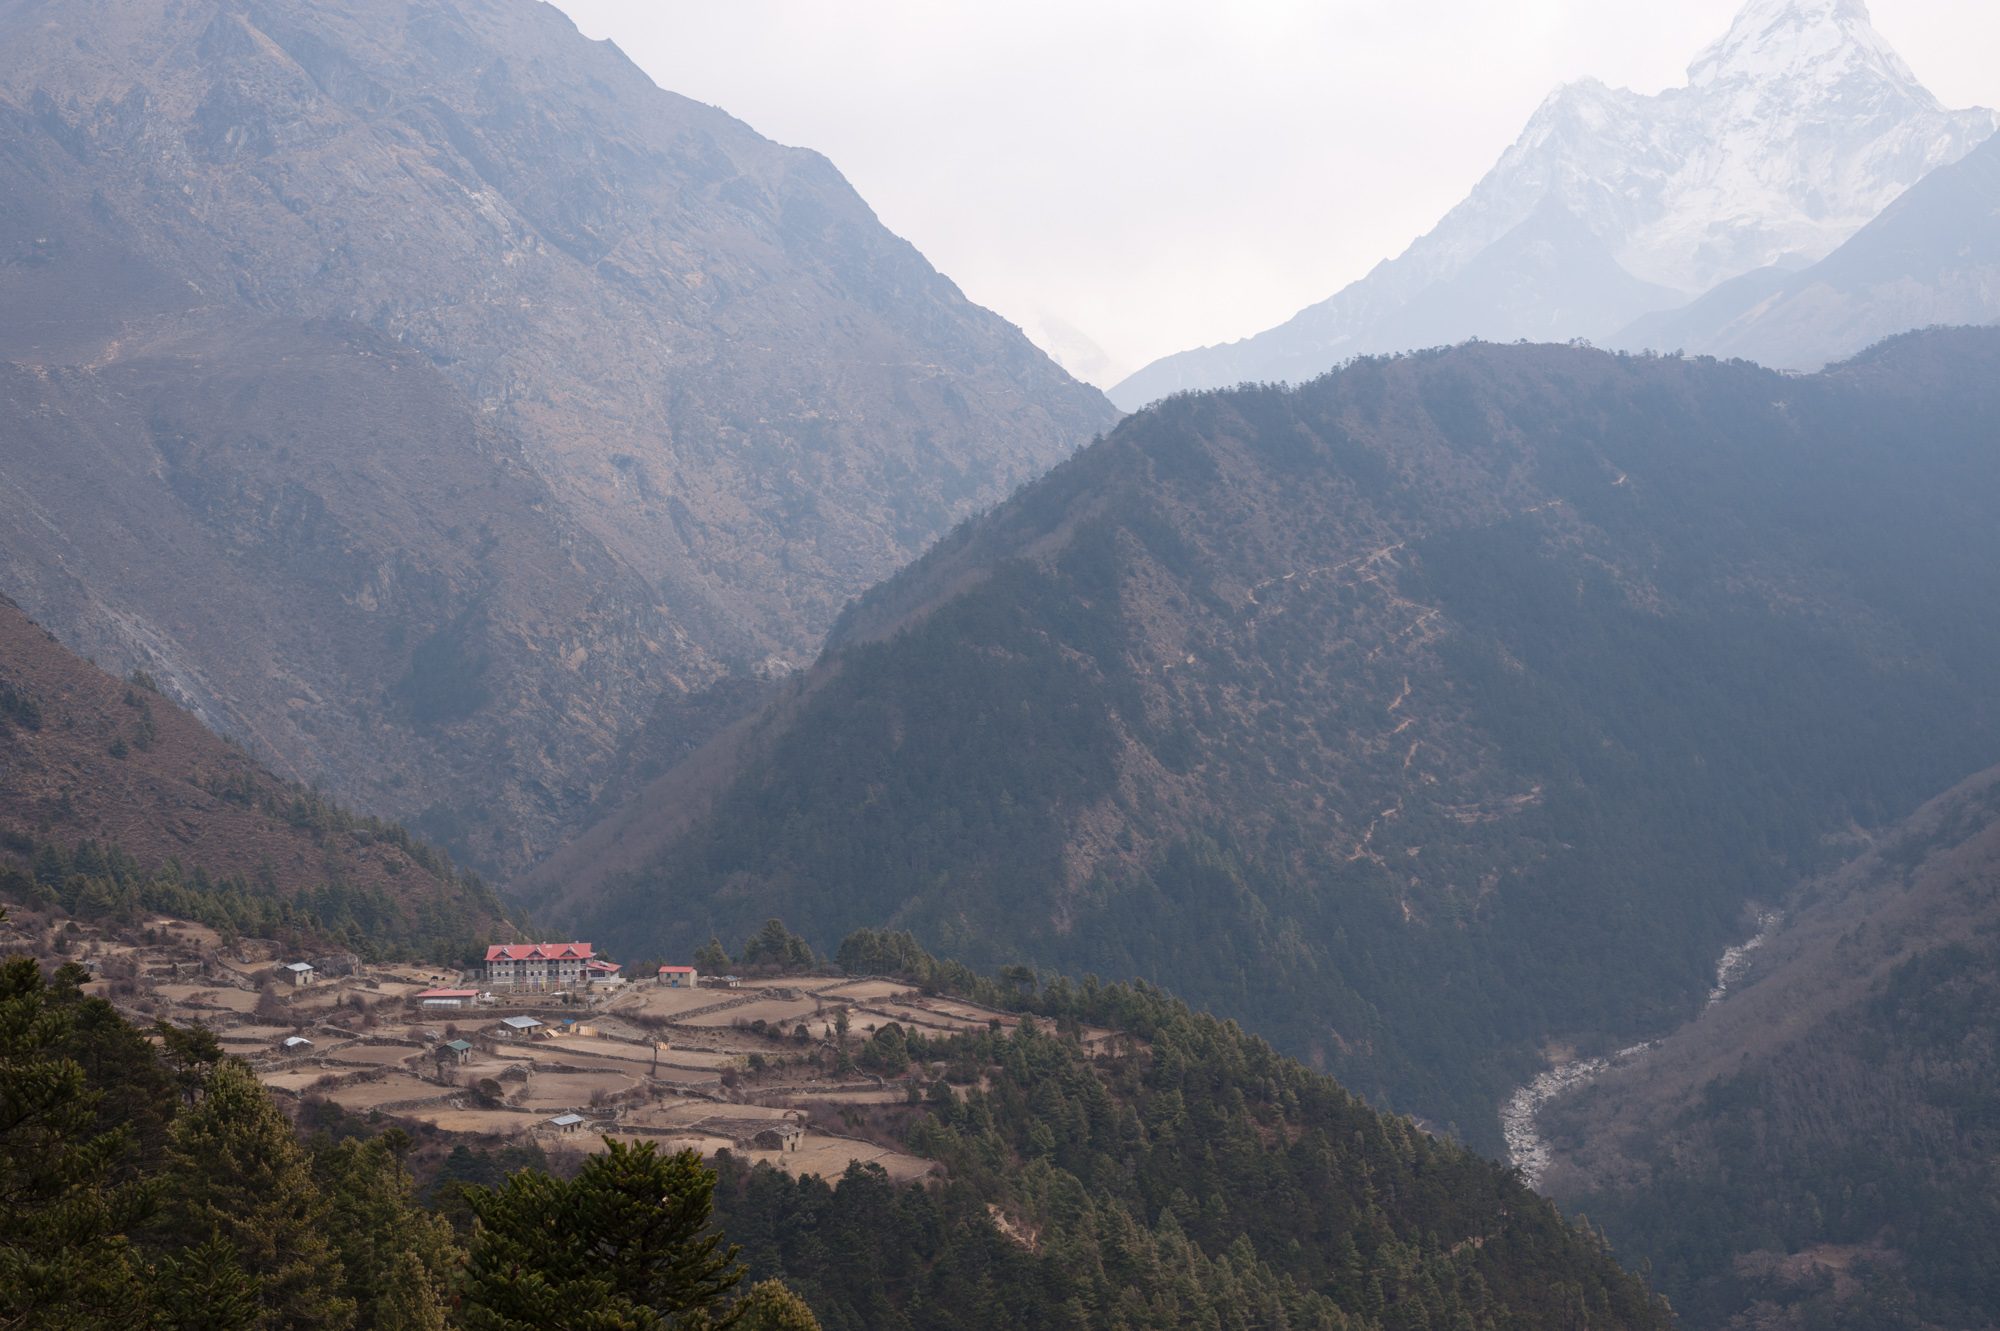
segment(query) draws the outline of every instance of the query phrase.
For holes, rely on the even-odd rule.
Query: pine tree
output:
[[[327,1233],[332,1211],[313,1179],[309,1161],[291,1126],[244,1064],[228,1059],[214,1068],[199,1103],[177,1118],[171,1134],[166,1238],[189,1244],[216,1237],[232,1247],[244,1272],[259,1282],[263,1312],[259,1328],[311,1328],[315,1331],[346,1331],[354,1322],[354,1302],[340,1292],[346,1277]]]
[[[649,1331],[677,1318],[711,1309],[743,1276],[734,1248],[724,1248],[721,1235],[708,1231],[716,1177],[692,1150],[663,1156],[651,1142],[630,1146],[606,1139],[606,1151],[589,1159],[575,1180],[567,1182],[534,1172],[515,1173],[498,1189],[468,1189],[466,1195],[477,1219],[464,1294],[465,1323],[473,1331],[537,1331],[553,1325],[583,1331]]]
[[[162,1257],[155,1267],[151,1286],[152,1324],[156,1331],[252,1331],[260,1325],[259,1283],[243,1270],[234,1246],[220,1238],[214,1238]]]
[[[0,1323],[10,1328],[59,1328],[70,1331],[138,1325],[139,1271],[122,1233],[144,1212],[152,1194],[143,1184],[114,1181],[114,1173],[129,1150],[130,1134],[125,1128],[100,1129],[97,1120],[99,1095],[89,1087],[83,1066],[62,1051],[73,1034],[73,1012],[50,1003],[50,992],[34,959],[16,956],[0,967]]]
[[[328,1235],[337,1249],[346,1278],[343,1293],[357,1305],[359,1326],[368,1331],[443,1331],[449,1282],[461,1258],[446,1220],[422,1210],[416,1203],[412,1179],[402,1161],[410,1140],[400,1129],[392,1129],[373,1140],[334,1143],[322,1137],[313,1144],[313,1176],[330,1204]]]
[[[778,1280],[765,1280],[756,1285],[730,1308],[723,1322],[735,1331],[821,1331],[820,1323],[804,1300]],[[702,1322],[691,1322],[687,1331],[702,1331]]]
[[[791,933],[779,918],[770,918],[745,945],[742,954],[743,963],[752,966],[768,966],[798,970],[809,970],[817,961],[810,947],[804,939]]]

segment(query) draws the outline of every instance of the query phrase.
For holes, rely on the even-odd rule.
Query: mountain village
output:
[[[926,1177],[935,1166],[899,1148],[881,1121],[885,1108],[910,1102],[939,1069],[914,1068],[907,1082],[862,1071],[841,1055],[888,1026],[935,1035],[1018,1022],[1012,1014],[923,994],[895,980],[827,975],[702,976],[691,966],[668,964],[634,980],[585,941],[492,946],[482,961],[463,970],[411,963],[370,963],[349,955],[297,957],[262,939],[227,942],[207,926],[161,916],[123,931],[18,910],[0,929],[0,950],[33,950],[51,969],[68,961],[90,973],[84,990],[107,998],[134,1020],[201,1024],[285,1101],[324,1101],[352,1114],[460,1140],[582,1151],[600,1149],[604,1138],[735,1155],[793,1172],[837,1178],[852,1162],[879,1166],[899,1182]]]

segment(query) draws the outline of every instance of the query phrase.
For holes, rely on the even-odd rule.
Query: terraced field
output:
[[[857,1071],[836,1047],[839,1017],[846,1016],[848,1054],[890,1023],[914,1032],[946,1034],[1015,1019],[965,1002],[927,998],[896,981],[807,975],[750,980],[737,987],[673,989],[650,982],[618,986],[574,1007],[529,999],[441,1011],[416,1007],[415,993],[464,979],[455,968],[314,958],[319,982],[295,988],[280,967],[290,959],[276,944],[245,939],[228,946],[210,930],[160,918],[127,935],[82,928],[73,955],[96,966],[101,978],[89,987],[139,1016],[208,1026],[230,1054],[251,1063],[265,1085],[289,1102],[324,1099],[356,1113],[378,1112],[474,1140],[536,1140],[592,1150],[606,1137],[722,1151],[800,1174],[839,1175],[853,1160],[881,1165],[894,1179],[924,1178],[935,1166],[899,1148],[886,1122],[908,1098],[907,1084]],[[502,1026],[503,1016],[532,1015],[544,1024],[525,1039]],[[584,1114],[588,1126],[566,1134],[550,1121],[563,1113]],[[801,1134],[779,1151],[758,1134],[780,1129]],[[313,1042],[295,1053],[282,1047],[294,1035]],[[453,1039],[471,1046],[462,1052],[444,1048]]]

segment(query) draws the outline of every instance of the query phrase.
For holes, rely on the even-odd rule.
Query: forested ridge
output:
[[[476,878],[467,881],[467,897],[490,910],[468,913],[462,902],[411,899],[383,887],[363,888],[335,877],[293,894],[279,892],[265,879],[212,875],[199,864],[186,868],[176,860],[148,868],[120,847],[86,842],[67,849],[54,842],[37,843],[17,835],[0,843],[20,857],[14,864],[0,854],[0,898],[113,927],[137,927],[158,916],[194,921],[216,930],[225,946],[245,938],[272,939],[296,948],[343,950],[367,959],[420,959],[455,965],[474,957],[494,931],[489,921],[500,921],[499,906]]]
[[[907,934],[860,932],[841,946],[846,970],[882,973],[1037,1016],[1016,1028],[940,1037],[888,1025],[855,1053],[862,1069],[910,1080],[901,1138],[948,1169],[935,1189],[899,1189],[859,1166],[836,1184],[761,1171],[725,1170],[718,1207],[754,1269],[780,1276],[811,1301],[827,1327],[1452,1327],[1667,1326],[1669,1316],[1638,1279],[1621,1271],[1593,1232],[1572,1227],[1510,1172],[1366,1103],[1239,1029],[1148,987],[1011,976],[997,982],[927,956]],[[1086,1028],[1115,1030],[1109,1053],[1086,1050]]]
[[[1699,1009],[1717,953],[1740,937],[1746,901],[1771,901],[1835,853],[1829,837],[1888,822],[1989,761],[2000,729],[2000,623],[1968,610],[2000,598],[2000,452],[1992,446],[2000,334],[1962,331],[1909,336],[1817,377],[1782,376],[1742,363],[1609,355],[1579,348],[1480,346],[1354,364],[1300,388],[1257,387],[1173,398],[1137,416],[850,608],[824,658],[721,755],[712,801],[632,813],[619,848],[586,843],[525,884],[550,914],[672,950],[780,911],[822,950],[853,928],[885,920],[966,961],[1148,978],[1255,1029],[1358,1089],[1498,1151],[1494,1105],[1555,1040],[1601,1047],[1672,1027]]]
[[[0,896],[105,922],[135,924],[148,912],[199,921],[228,935],[307,940],[368,955],[419,954],[455,959],[508,918],[488,885],[401,825],[351,811],[315,788],[281,779],[175,704],[143,672],[121,681],[70,652],[0,597]]]

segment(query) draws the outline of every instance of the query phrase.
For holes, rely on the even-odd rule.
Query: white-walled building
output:
[[[461,1008],[471,1006],[479,996],[476,989],[434,988],[418,993],[415,997],[420,1007],[429,1009],[436,1008]]]
[[[489,987],[515,990],[544,991],[572,988],[584,983],[587,973],[586,967],[595,957],[591,944],[582,942],[497,945],[488,948],[485,959],[486,976]]]

